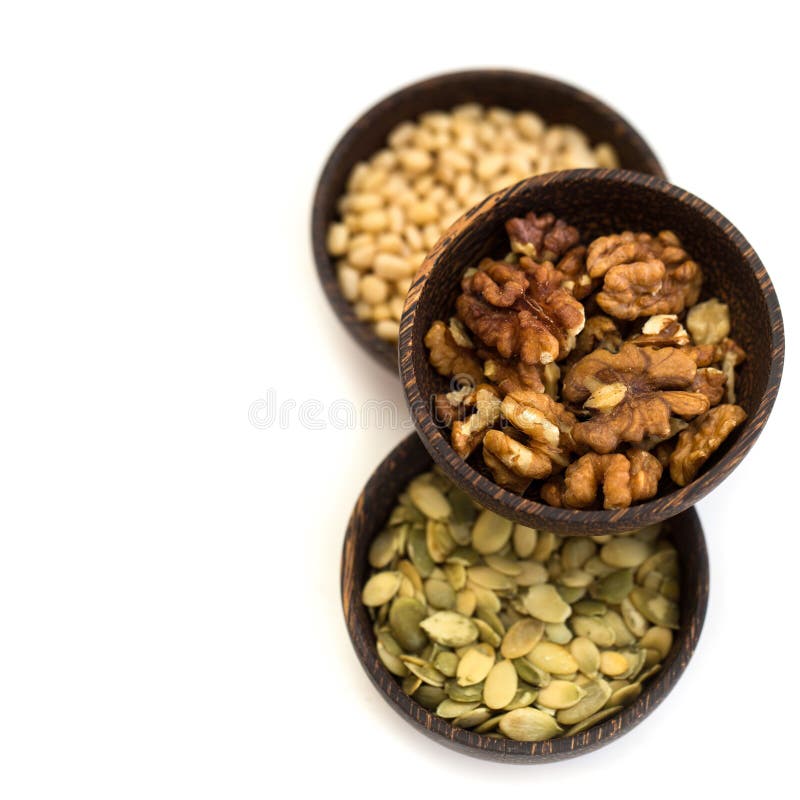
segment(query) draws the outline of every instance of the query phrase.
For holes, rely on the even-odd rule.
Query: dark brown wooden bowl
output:
[[[311,223],[312,246],[318,274],[324,291],[334,311],[354,338],[377,360],[392,371],[397,371],[397,346],[378,338],[370,324],[359,321],[338,287],[334,262],[325,249],[328,225],[337,217],[336,203],[344,191],[348,176],[355,164],[368,158],[385,145],[386,137],[399,122],[416,119],[424,111],[447,110],[461,103],[472,102],[537,112],[549,123],[572,124],[582,129],[594,144],[607,141],[615,147],[623,167],[664,177],[663,170],[651,149],[634,128],[616,112],[594,97],[572,86],[540,75],[506,70],[478,70],[440,75],[405,87],[382,100],[363,114],[347,131],[333,149],[321,173],[314,196]]]
[[[687,666],[697,644],[705,617],[709,590],[709,571],[706,546],[701,524],[694,509],[688,509],[668,523],[669,537],[678,550],[681,566],[680,629],[675,632],[673,646],[658,674],[644,684],[642,693],[636,701],[612,717],[580,734],[537,743],[528,743],[492,738],[456,727],[427,710],[406,694],[378,658],[371,621],[361,601],[361,592],[370,570],[367,559],[369,545],[386,522],[398,495],[414,476],[430,468],[431,459],[417,436],[412,434],[393,450],[376,469],[359,497],[349,522],[344,541],[341,566],[341,593],[346,624],[359,661],[375,686],[395,711],[427,736],[452,749],[476,757],[509,763],[541,763],[559,760],[595,750],[627,733],[652,712],[671,690]]]
[[[735,468],[752,446],[766,423],[780,384],[784,353],[784,332],[779,304],[772,284],[757,254],[735,227],[710,205],[664,180],[634,172],[619,170],[572,170],[531,178],[493,195],[468,212],[447,231],[426,259],[410,290],[401,323],[400,368],[406,397],[417,429],[433,459],[455,483],[488,509],[527,525],[575,535],[629,530],[670,518],[697,503]],[[429,405],[434,394],[445,389],[448,382],[431,368],[423,339],[433,320],[451,317],[464,269],[476,265],[485,256],[502,257],[509,249],[504,220],[531,211],[551,211],[579,228],[586,240],[610,232],[674,230],[704,271],[703,297],[716,295],[730,305],[732,335],[749,355],[739,370],[736,386],[738,402],[748,413],[747,421],[733,432],[692,483],[681,489],[664,477],[658,498],[621,510],[585,511],[558,509],[500,488],[490,477],[462,459],[450,446],[448,430],[437,427]]]

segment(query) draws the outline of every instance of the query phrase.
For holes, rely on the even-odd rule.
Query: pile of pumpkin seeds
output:
[[[679,580],[677,551],[655,526],[616,536],[564,537],[518,525],[476,505],[436,470],[416,477],[403,492],[386,525],[371,544],[368,558],[374,571],[363,588],[362,600],[373,619],[378,658],[417,702],[456,725],[486,735],[534,742],[580,732],[613,715],[640,695],[643,682],[656,673],[672,645],[679,618]]]

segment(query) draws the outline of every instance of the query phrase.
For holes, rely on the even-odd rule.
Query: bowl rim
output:
[[[354,587],[356,541],[359,533],[367,527],[363,515],[365,501],[405,459],[414,458],[421,448],[420,440],[412,433],[392,449],[371,474],[358,497],[348,522],[342,546],[340,565],[340,596],[348,635],[359,662],[374,686],[394,711],[430,738],[464,755],[515,764],[541,764],[569,758],[593,751],[629,732],[654,711],[671,691],[686,669],[696,649],[706,619],[709,591],[709,566],[706,539],[700,518],[694,508],[687,509],[679,515],[694,536],[699,581],[696,590],[697,603],[694,619],[683,621],[680,630],[684,632],[678,647],[673,647],[662,665],[661,671],[649,681],[637,699],[610,717],[580,733],[541,742],[518,742],[506,739],[495,739],[455,726],[422,706],[406,693],[377,656],[371,631],[364,629],[360,607],[360,587]],[[375,520],[373,536],[384,522]],[[434,466],[428,453],[429,466]]]
[[[317,274],[324,293],[335,315],[350,334],[373,358],[388,369],[397,372],[398,360],[397,345],[381,340],[368,325],[357,318],[350,303],[344,299],[336,281],[335,265],[326,248],[326,221],[328,205],[323,202],[332,176],[347,159],[348,152],[363,130],[369,128],[400,100],[410,93],[436,86],[479,80],[489,77],[525,80],[533,84],[560,89],[578,101],[593,107],[598,113],[608,118],[642,154],[649,161],[655,175],[665,177],[664,169],[650,146],[633,125],[618,112],[598,98],[581,88],[548,75],[521,70],[498,68],[494,69],[473,69],[440,73],[406,84],[380,99],[361,114],[344,132],[334,146],[324,164],[315,187],[311,211],[311,244]]]
[[[574,535],[589,535],[599,532],[620,532],[667,519],[693,506],[727,477],[749,451],[762,431],[775,401],[782,376],[785,343],[782,316],[775,289],[758,255],[737,228],[725,217],[703,200],[663,179],[628,170],[584,169],[557,172],[531,177],[489,196],[454,223],[430,252],[415,278],[407,298],[402,317],[399,344],[401,377],[407,404],[419,435],[434,460],[456,484],[481,504],[497,513],[521,523]],[[735,247],[758,281],[768,311],[771,334],[770,346],[772,357],[766,390],[753,414],[748,416],[736,442],[713,466],[687,485],[660,497],[624,509],[594,510],[560,509],[510,492],[482,475],[457,454],[433,419],[427,399],[421,397],[412,355],[412,345],[418,302],[429,277],[439,259],[456,240],[497,206],[501,206],[516,194],[552,184],[583,184],[587,181],[641,187],[676,200],[711,222]]]

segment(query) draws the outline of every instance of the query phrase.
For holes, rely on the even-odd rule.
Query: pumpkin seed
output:
[[[629,598],[625,597],[620,604],[620,610],[626,626],[633,635],[640,638],[644,636],[647,631],[649,624],[641,613],[634,607]]]
[[[565,569],[581,569],[590,558],[595,555],[597,548],[595,543],[588,538],[578,537],[567,538],[561,549],[561,561]]]
[[[431,578],[429,578],[424,585],[425,596],[429,604],[433,607],[439,609],[451,609],[455,608],[456,596],[454,589],[447,581]]]
[[[513,659],[513,663],[520,679],[534,686],[539,687],[546,685],[550,682],[550,677],[548,673],[533,664],[526,658]]]
[[[462,615],[469,617],[474,613],[476,606],[476,597],[474,592],[470,589],[463,589],[457,592],[455,610]]]
[[[395,595],[400,585],[401,573],[393,571],[385,571],[374,574],[367,582],[362,592],[362,601],[364,605],[373,607],[382,605],[389,602]]]
[[[642,692],[642,688],[640,683],[634,683],[615,689],[612,693],[606,705],[610,707],[622,707],[628,705],[636,700]]]
[[[673,639],[672,631],[668,628],[657,626],[651,628],[644,633],[639,643],[641,647],[650,648],[658,652],[659,660],[665,659],[672,647]]]
[[[435,564],[427,548],[425,529],[414,526],[410,530],[408,535],[407,548],[409,558],[421,577],[425,578],[429,577],[435,566]]]
[[[580,601],[585,596],[587,589],[584,587],[567,587],[557,583],[556,588],[561,598],[567,603],[571,605],[576,602]]]
[[[454,611],[445,611],[438,611],[418,624],[425,631],[430,639],[439,644],[449,647],[461,647],[476,641],[478,637],[478,630],[472,620]]]
[[[518,586],[525,587],[546,583],[548,579],[548,572],[546,567],[542,564],[536,561],[522,561],[518,563],[521,570],[515,577],[515,581]]]
[[[638,567],[654,552],[651,545],[639,539],[623,537],[613,539],[602,547],[600,554],[601,559],[607,564],[618,569],[633,567]]]
[[[467,572],[466,567],[462,564],[447,563],[442,567],[447,580],[450,584],[455,592],[462,590],[466,586]]]
[[[456,654],[450,651],[442,651],[435,656],[433,663],[434,667],[440,671],[444,675],[449,678],[455,677],[458,663],[458,658]]]
[[[408,695],[413,696],[422,684],[422,680],[415,675],[409,673],[404,679],[401,685],[403,689]]]
[[[467,573],[469,581],[473,582],[486,589],[496,592],[501,592],[505,593],[513,591],[516,585],[513,579],[508,576],[501,573],[488,566],[476,566],[468,568]]]
[[[618,605],[626,598],[634,586],[633,573],[633,569],[624,569],[615,571],[599,579],[595,584],[591,591],[592,597],[612,605]]]
[[[540,584],[529,588],[524,600],[525,606],[530,615],[545,622],[564,622],[572,612],[571,608],[561,597],[552,584]]]
[[[547,623],[545,626],[545,633],[549,641],[564,645],[569,643],[573,637],[572,631],[563,623]]]
[[[635,608],[650,622],[657,626],[678,629],[679,609],[677,605],[656,592],[642,587],[637,587],[630,593],[630,599]]]
[[[623,674],[629,669],[629,665],[627,659],[619,653],[614,651],[604,651],[600,653],[600,661],[599,668],[602,673],[608,676],[615,677]]]
[[[481,618],[477,618],[472,620],[478,630],[480,641],[488,644],[494,648],[500,647],[502,639],[490,625]]]
[[[525,618],[515,623],[508,629],[502,641],[501,652],[504,658],[513,659],[521,658],[529,653],[542,637],[544,632],[544,623],[537,619]]]
[[[441,702],[446,698],[444,691],[440,688],[423,683],[413,695],[414,699],[421,705],[427,709],[432,711],[436,709]]]
[[[488,510],[483,510],[478,517],[472,530],[472,546],[479,553],[484,555],[499,552],[508,542],[512,533],[513,526],[512,522]]]
[[[537,543],[538,533],[536,529],[527,527],[517,523],[514,527],[512,535],[512,545],[515,553],[521,559],[526,559],[530,557],[534,551]]]
[[[540,690],[537,697],[537,702],[554,710],[566,709],[574,705],[586,694],[585,690],[574,683],[563,680],[553,680],[548,686]]]
[[[404,655],[399,658],[405,665],[408,670],[419,678],[426,684],[439,688],[444,687],[445,676],[441,673],[431,664],[421,659],[411,656]]]
[[[631,645],[636,641],[634,636],[625,624],[623,619],[619,613],[610,608],[602,618],[614,633],[614,645],[617,647],[626,647]]]
[[[576,704],[567,709],[558,711],[556,718],[561,725],[573,725],[596,713],[605,705],[611,694],[611,688],[605,680],[598,678],[588,683],[582,687],[586,693]]]
[[[577,662],[566,648],[561,645],[544,641],[537,644],[527,657],[530,662],[541,669],[552,674],[563,675],[576,672],[578,668]]]
[[[485,734],[496,729],[504,715],[498,715],[493,717],[492,717],[474,728],[476,733]]]
[[[570,618],[570,625],[575,635],[588,638],[597,646],[606,648],[614,645],[616,637],[614,631],[606,621],[605,617],[598,617],[582,616],[578,615]]]
[[[669,600],[673,602],[678,602],[680,595],[680,584],[678,580],[673,578],[665,578],[662,583],[660,589],[661,594]]]
[[[422,649],[428,641],[425,631],[420,627],[420,623],[428,616],[424,605],[415,598],[396,598],[393,602],[389,614],[389,623],[392,635],[405,652],[416,652]]]
[[[502,574],[513,578],[520,574],[523,568],[518,560],[494,553],[485,556],[484,559],[487,565],[496,571]]]
[[[661,670],[662,666],[659,662],[650,666],[644,672],[640,674],[638,679],[640,683],[642,683],[656,674]]]
[[[494,649],[485,644],[481,644],[469,649],[459,662],[456,675],[458,683],[463,686],[483,682],[486,678],[495,661]]]
[[[518,741],[542,741],[558,735],[564,731],[553,717],[539,710],[531,708],[521,708],[509,712],[503,716],[499,723],[499,728],[502,733],[509,738]]]
[[[456,564],[460,564],[466,567],[479,564],[482,558],[470,547],[460,546],[451,552],[447,559],[447,563]]]
[[[477,683],[465,686],[461,686],[456,680],[446,680],[445,687],[446,692],[451,699],[460,702],[475,702],[481,700],[483,693],[483,681]]]
[[[502,603],[496,594],[492,591],[473,582],[468,579],[467,586],[474,593],[476,600],[476,608],[483,608],[496,613],[500,611],[502,607]]]
[[[389,672],[399,677],[403,677],[408,676],[409,672],[406,666],[399,657],[389,651],[379,639],[376,645],[377,653],[379,658]]]
[[[600,653],[596,645],[589,639],[585,637],[576,637],[570,642],[569,647],[570,652],[578,665],[580,672],[590,678],[595,677],[600,667]]]
[[[493,665],[485,679],[483,697],[485,705],[490,709],[499,710],[511,702],[516,694],[518,686],[518,676],[513,664],[508,660],[502,660]]]
[[[518,687],[517,691],[511,702],[504,706],[504,710],[508,711],[528,706],[532,704],[536,699],[538,695],[538,690],[531,686],[524,684]]]
[[[607,564],[598,556],[593,556],[583,565],[583,569],[596,577],[602,577],[615,571],[614,567]]]
[[[674,548],[670,548],[659,550],[646,559],[638,568],[636,574],[636,582],[642,584],[649,574],[654,571],[659,572],[663,577],[677,578],[679,567],[677,553]]]
[[[410,499],[419,511],[430,519],[439,520],[446,520],[452,515],[452,508],[446,497],[440,490],[418,478],[409,483],[408,491]]]
[[[559,577],[559,583],[568,588],[585,588],[591,585],[594,581],[594,576],[578,568],[573,568],[564,570]]]
[[[573,605],[573,613],[577,615],[592,616],[601,616],[605,615],[608,609],[605,603],[595,600],[580,600]]]
[[[447,495],[452,511],[451,517],[455,522],[471,526],[477,515],[477,511],[472,501],[467,494],[453,485]],[[469,541],[460,543],[466,545]]]
[[[377,535],[370,546],[368,557],[368,561],[371,566],[376,569],[381,569],[389,565],[392,560],[398,552],[397,543],[397,537],[395,531],[391,529],[385,529]]]
[[[491,711],[484,707],[478,707],[454,719],[452,724],[457,727],[466,728],[473,728],[486,722],[491,716]]]
[[[572,736],[582,732],[588,729],[621,711],[624,706],[616,706],[605,708],[593,714],[570,728],[566,731],[565,736]]]
[[[464,715],[469,712],[480,706],[479,702],[466,703],[454,701],[448,697],[441,701],[436,710],[436,714],[441,717],[447,719],[452,719]]]
[[[531,557],[536,561],[545,562],[549,559],[552,553],[557,548],[557,538],[555,533],[543,531],[539,531],[536,545]]]
[[[426,547],[433,561],[438,564],[443,563],[456,547],[456,543],[451,536],[448,525],[442,522],[434,520],[428,520],[426,527]]]

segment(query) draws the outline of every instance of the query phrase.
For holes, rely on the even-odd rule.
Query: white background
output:
[[[258,798],[310,790],[368,798],[534,793],[565,798],[613,788],[655,800],[702,792],[753,791],[785,798],[796,767],[798,521],[798,246],[797,41],[781,4],[760,3],[745,15],[734,4],[558,3],[332,3],[146,2],[131,3],[2,3],[0,15],[0,464],[0,795],[4,798]],[[478,763],[428,741],[393,713],[367,681],[347,640],[338,597],[339,555],[346,519],[363,483],[404,430],[307,430],[293,413],[286,429],[257,430],[247,419],[250,405],[273,389],[277,401],[390,399],[405,413],[398,380],[366,357],[335,319],[317,284],[309,244],[310,199],[320,167],[336,139],[359,112],[401,84],[438,72],[476,66],[509,66],[552,74],[596,93],[629,118],[650,141],[674,182],[704,198],[735,222],[760,254],[776,285],[786,318],[788,355],[781,393],[763,437],[739,469],[700,507],[712,560],[712,592],[706,627],[695,658],[668,700],[635,733],[590,756],[537,768]]]

